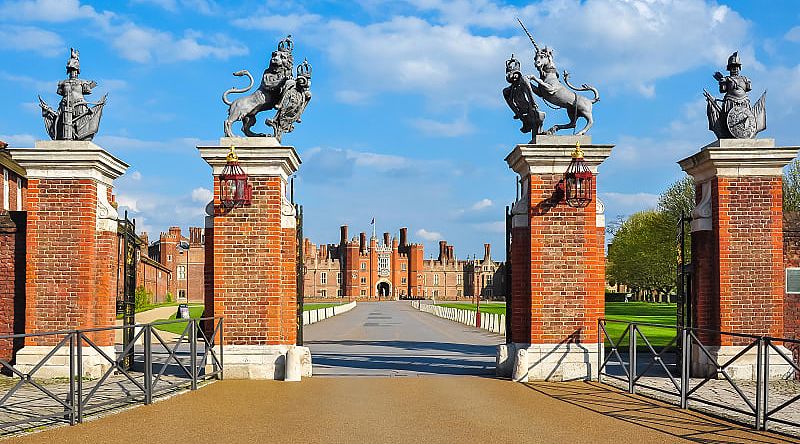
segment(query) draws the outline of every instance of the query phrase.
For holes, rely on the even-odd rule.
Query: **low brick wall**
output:
[[[420,301],[411,301],[412,307],[421,311],[432,314],[441,318],[447,319],[467,325],[476,326],[476,311],[437,306],[438,305],[420,303]],[[505,315],[486,313],[481,312],[481,324],[480,328],[495,333],[503,335],[506,333],[505,328]]]
[[[303,312],[303,325],[309,325],[323,320],[349,311],[356,307],[357,303],[354,301],[346,304],[306,311]]]

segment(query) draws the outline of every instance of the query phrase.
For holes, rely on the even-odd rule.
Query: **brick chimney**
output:
[[[384,231],[383,236],[384,245],[389,246],[390,244],[390,233]]]
[[[364,253],[367,247],[366,240],[366,233],[362,232],[360,233],[359,242],[359,251],[360,253]]]
[[[484,245],[485,253],[483,261],[490,261],[491,259],[491,254],[490,249],[491,251],[491,246],[489,243],[485,243]]]
[[[407,240],[407,233],[408,229],[407,227],[403,227],[401,228],[400,229],[400,235],[399,244],[401,247],[405,247],[408,245]]]

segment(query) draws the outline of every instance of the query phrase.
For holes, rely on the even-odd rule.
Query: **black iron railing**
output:
[[[223,379],[223,355],[221,346],[224,327],[223,318],[205,318],[165,320],[149,324],[0,336],[0,340],[20,338],[30,343],[48,343],[44,356],[33,363],[26,361],[24,365],[0,359],[0,432],[1,436],[62,423],[73,425],[82,422],[86,417],[118,407],[139,403],[150,404],[155,397],[183,389],[196,390],[199,382],[213,378]],[[117,340],[113,347],[98,346],[97,336],[116,334],[118,330],[126,339],[121,345]],[[180,334],[165,333],[157,328],[169,324],[185,324]],[[91,378],[88,366],[101,369],[98,377]],[[58,367],[58,376],[52,376],[53,366]],[[44,369],[52,372],[45,375]]]
[[[744,417],[756,430],[767,430],[770,422],[792,427],[793,432],[800,431],[800,415],[800,408],[796,403],[800,398],[800,382],[796,378],[800,373],[800,367],[781,344],[800,344],[800,340],[655,324],[600,319],[598,325],[598,381],[603,383],[606,378],[622,382],[629,393],[637,393],[638,389],[647,389],[645,395],[658,394],[659,399],[677,402],[681,408],[697,409],[709,413],[720,413],[727,418],[742,421]],[[703,338],[714,338],[715,343],[720,339],[737,344],[732,352],[720,354]],[[783,383],[782,396],[774,400],[770,398],[771,386]],[[617,338],[609,334],[609,325],[620,325],[622,332]],[[798,411],[780,418],[776,415],[794,406]],[[658,345],[653,344],[653,336],[661,338]],[[770,370],[771,366],[781,366],[778,372]],[[727,393],[727,397],[720,396],[721,392]]]

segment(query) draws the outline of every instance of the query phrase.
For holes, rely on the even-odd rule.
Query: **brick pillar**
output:
[[[784,285],[783,254],[782,169],[797,155],[798,147],[775,147],[774,139],[757,139],[747,140],[723,139],[703,147],[699,152],[679,162],[682,168],[693,177],[696,188],[696,206],[692,214],[692,261],[695,265],[693,280],[694,321],[697,328],[756,335],[783,336]],[[749,341],[743,338],[699,332],[703,345],[708,345],[720,364],[735,356]],[[729,368],[733,377],[748,379],[755,378],[755,348]],[[694,374],[716,374],[716,366],[695,349]],[[772,376],[787,369],[770,365]]]
[[[18,312],[18,287],[22,284],[24,289],[24,273],[20,282],[18,273],[19,267],[24,267],[24,262],[17,263],[18,256],[17,252],[18,226],[7,211],[0,210],[0,335],[9,335],[25,332],[14,329],[20,317],[24,320],[24,313]],[[10,339],[2,339],[0,343],[0,359],[11,361],[14,351],[14,341]]]
[[[592,201],[586,208],[574,208],[554,199],[556,187],[569,165],[576,142],[580,141],[586,163],[596,175],[598,165],[610,155],[612,145],[592,145],[589,136],[537,136],[534,144],[518,145],[506,158],[506,162],[519,176],[522,189],[521,196],[513,207],[511,258],[512,270],[511,304],[509,308],[512,348],[503,344],[498,352],[498,371],[508,373],[509,363],[501,362],[501,356],[527,355],[527,362],[514,358],[518,367],[525,367],[523,379],[552,380],[587,379],[596,374],[597,350],[597,320],[604,314],[604,247],[602,238],[598,233],[598,208],[595,188]]]
[[[286,354],[296,343],[297,324],[296,271],[296,239],[295,212],[286,195],[287,178],[298,170],[300,160],[293,147],[279,146],[274,138],[221,138],[219,146],[198,147],[200,154],[212,167],[214,179],[213,215],[206,225],[206,257],[210,259],[213,277],[210,281],[206,295],[206,316],[224,317],[224,340],[225,374],[226,378],[261,379],[282,379],[284,375]],[[227,209],[220,204],[219,176],[225,165],[230,146],[235,146],[239,161],[252,187],[252,205]],[[308,357],[304,365],[304,375],[310,375],[310,352],[304,346],[301,351]]]
[[[115,298],[117,255],[117,212],[110,202],[113,180],[125,173],[128,165],[93,143],[84,141],[38,141],[33,148],[9,148],[12,158],[27,171],[28,195],[26,274],[26,334],[62,330],[111,327],[115,324]],[[18,368],[26,372],[49,352],[61,338],[53,336],[27,337],[24,347],[17,354]],[[68,362],[62,358],[69,351],[63,347],[35,374],[40,377],[68,376]],[[88,346],[84,348],[84,376],[97,377],[110,365]],[[114,356],[114,331],[91,333],[89,338],[110,356]]]

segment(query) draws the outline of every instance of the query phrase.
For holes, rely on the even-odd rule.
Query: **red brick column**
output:
[[[535,144],[517,146],[506,158],[508,165],[519,175],[522,195],[513,208],[511,256],[512,268],[511,338],[516,350],[525,349],[528,361],[526,379],[585,379],[596,373],[597,320],[604,314],[604,240],[598,233],[596,189],[593,201],[584,208],[572,208],[556,198],[556,186],[569,165],[576,141],[580,141],[587,163],[593,171],[610,155],[611,145],[592,145],[589,136],[537,136]]]
[[[224,317],[225,375],[232,378],[279,379],[283,377],[286,352],[296,344],[297,323],[296,272],[296,233],[294,209],[286,197],[287,178],[299,168],[300,160],[293,147],[278,146],[272,138],[222,138],[219,146],[198,148],[202,157],[211,165],[214,177],[214,191],[213,214],[206,224],[206,263],[211,279],[207,282],[206,303],[206,316]],[[236,146],[236,153],[252,188],[252,205],[228,208],[221,205],[219,179],[231,145]],[[310,374],[310,362],[305,374]]]
[[[796,156],[798,149],[775,147],[773,139],[720,140],[704,147],[698,153],[679,162],[682,168],[695,179],[697,204],[692,214],[692,262],[696,264],[693,279],[696,327],[731,332],[779,337],[783,336],[784,292],[782,205],[782,168]],[[743,346],[750,343],[747,339],[701,332],[700,339],[712,348],[722,362],[739,352]],[[735,371],[747,380],[753,375],[751,365],[744,361]],[[698,362],[695,372],[714,372],[711,368],[702,371],[703,364]]]
[[[123,174],[127,165],[93,143],[76,141],[41,141],[33,148],[9,148],[13,159],[27,170],[28,184],[27,246],[26,265],[26,333],[33,333],[62,330],[112,327],[115,321],[115,299],[117,236],[117,212],[110,203],[113,180]],[[61,339],[54,336],[29,337],[17,355],[17,362],[34,364]],[[106,348],[113,357],[114,332],[109,331],[88,335],[95,344]],[[99,359],[93,360],[92,351],[87,351],[85,365],[87,374],[94,375],[107,365]],[[59,374],[67,368],[54,359],[36,375]]]
[[[17,227],[7,211],[0,211],[0,335],[10,335],[15,333],[14,328],[18,314],[15,310],[17,287],[17,271],[16,256],[17,246]],[[0,343],[0,358],[9,361],[13,358],[14,345],[12,339],[2,339]]]

